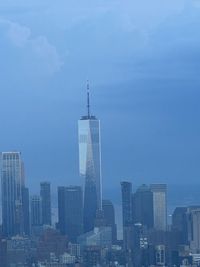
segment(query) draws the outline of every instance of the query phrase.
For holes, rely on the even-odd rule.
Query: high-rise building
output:
[[[106,226],[110,226],[112,229],[112,243],[115,244],[117,240],[117,227],[115,221],[115,210],[113,204],[110,200],[103,200],[102,203],[102,207],[104,215],[105,224]]]
[[[51,225],[51,186],[49,182],[43,182],[41,183],[40,184],[40,193],[42,208],[42,224],[45,225]]]
[[[101,149],[100,126],[100,122],[95,116],[91,115],[90,110],[89,85],[87,88],[87,108],[88,114],[86,116],[82,116],[78,123],[79,133],[79,164],[80,174],[84,179],[84,231],[87,232],[93,229],[97,210],[102,210],[102,192],[101,169]]]
[[[35,195],[31,197],[31,226],[34,227],[41,226],[42,224],[42,210],[41,197],[37,195]]]
[[[150,188],[153,194],[153,206],[154,224],[154,229],[157,230],[166,231],[167,227],[167,188],[166,184],[152,184],[151,183]]]
[[[179,234],[178,239],[179,244],[187,244],[188,242],[188,230],[187,213],[187,208],[185,207],[176,207],[176,208],[173,213],[172,218],[172,231]]]
[[[79,186],[72,186],[68,187],[58,187],[58,217],[59,221],[58,223],[58,227],[61,233],[68,236],[69,241],[74,242],[76,242],[77,237],[83,233],[83,201],[82,188]]]
[[[198,206],[192,206],[187,208],[188,228],[188,240],[190,244],[190,248],[192,253],[199,253],[200,251],[200,207]]]
[[[191,212],[192,228],[192,239],[190,243],[190,247],[194,254],[195,253],[199,253],[200,251],[200,209],[195,209],[197,210],[192,210]]]
[[[122,212],[123,226],[129,226],[132,222],[132,184],[129,182],[123,181],[125,182],[121,182],[121,186],[122,200]]]
[[[29,200],[29,189],[25,187],[23,187],[22,190],[22,202],[23,214],[24,234],[28,236],[30,235],[30,217]]]
[[[23,222],[22,193],[22,189],[24,186],[24,175],[22,161],[20,152],[3,152],[1,155],[1,168],[2,202],[2,216],[3,232],[4,236],[12,236],[18,234],[23,234]]]
[[[133,221],[134,223],[138,223],[147,228],[148,229],[149,229],[153,228],[154,224],[153,217],[153,194],[150,189],[147,185],[141,185],[133,195],[132,200],[132,207]]]
[[[128,260],[129,262],[131,258],[131,254],[130,256],[133,246],[133,230],[132,211],[132,184],[129,182],[124,181],[122,182],[121,183],[122,203],[122,211],[123,231],[123,238],[124,250],[128,252],[127,258],[128,256]]]

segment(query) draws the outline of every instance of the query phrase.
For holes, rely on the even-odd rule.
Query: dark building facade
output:
[[[42,209],[42,224],[45,225],[51,225],[52,222],[51,217],[51,186],[49,182],[43,182],[41,183],[40,184],[40,193]]]
[[[153,218],[153,194],[150,189],[147,185],[141,185],[133,195],[132,198],[132,206],[133,222],[142,224],[143,227],[147,227],[147,229],[153,228],[154,223]]]
[[[36,195],[35,195],[31,197],[31,226],[33,227],[37,226],[41,226],[42,224],[42,211],[41,200],[40,196]]]
[[[188,243],[188,239],[187,232],[188,234],[187,216],[187,208],[185,207],[177,207],[174,211],[172,217],[172,231],[176,233],[179,237],[178,240],[180,245],[181,244],[186,244]]]
[[[129,182],[124,182],[126,181],[122,182],[121,183],[122,202],[122,213],[123,227],[128,226],[132,223],[132,184]]]
[[[83,199],[82,188],[79,186],[72,186],[68,187],[58,187],[58,219],[59,219],[58,223],[58,227],[61,233],[68,236],[69,241],[74,242],[76,242],[77,237],[83,233]]]
[[[110,226],[112,229],[112,242],[114,245],[117,241],[117,227],[115,221],[115,210],[113,205],[111,201],[109,200],[103,200],[102,203],[102,207],[104,215],[105,224],[106,226]]]
[[[29,189],[25,187],[22,190],[22,204],[23,214],[24,234],[28,236],[30,235],[30,217],[29,200]]]
[[[124,181],[122,182],[121,183],[122,205],[122,212],[123,232],[123,246],[125,253],[128,266],[132,266],[132,262],[133,242],[133,230],[132,211],[132,184],[129,182]]]

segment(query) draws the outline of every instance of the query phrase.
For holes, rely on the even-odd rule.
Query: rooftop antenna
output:
[[[90,90],[89,81],[87,81],[87,106],[88,118],[90,118]]]

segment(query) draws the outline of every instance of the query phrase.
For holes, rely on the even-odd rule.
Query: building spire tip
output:
[[[89,119],[91,115],[90,114],[90,91],[89,80],[87,80],[87,109],[88,117]]]

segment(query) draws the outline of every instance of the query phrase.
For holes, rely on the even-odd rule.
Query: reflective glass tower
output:
[[[82,116],[78,123],[79,133],[79,164],[80,174],[84,179],[84,231],[87,232],[93,229],[97,210],[102,210],[102,193],[101,170],[101,151],[100,128],[100,121],[96,117],[91,115],[90,110],[90,105],[89,84],[87,87],[87,116]]]
[[[23,217],[22,194],[22,190],[24,187],[24,178],[23,165],[20,152],[1,152],[1,178],[2,200],[2,220],[3,232],[4,236],[9,237],[14,235],[23,233]]]

